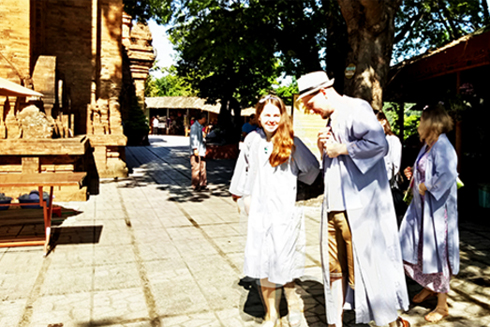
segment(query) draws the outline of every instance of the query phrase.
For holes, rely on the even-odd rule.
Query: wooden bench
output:
[[[82,182],[86,175],[86,172],[72,172],[68,173],[43,173],[21,174],[0,174],[0,187],[33,187],[38,189],[40,197],[39,204],[43,211],[45,238],[38,238],[0,240],[0,247],[14,247],[23,246],[44,245],[44,256],[48,255],[51,230],[51,220],[53,208],[53,188],[56,186],[60,187],[70,185],[76,185],[80,187]],[[46,202],[43,198],[43,187],[50,187],[49,196]],[[26,203],[12,203],[8,204],[0,204],[0,206],[13,206],[26,205]],[[31,206],[33,203],[29,203]]]

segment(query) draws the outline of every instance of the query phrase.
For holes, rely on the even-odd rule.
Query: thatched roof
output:
[[[220,104],[212,105],[204,103],[207,100],[197,97],[173,96],[167,96],[165,97],[146,97],[145,101],[147,108],[152,109],[195,109],[207,111],[212,112],[218,114],[220,109]]]
[[[196,109],[210,112],[214,113],[219,114],[220,108],[220,104],[212,105],[204,103],[207,100],[197,97],[173,96],[166,96],[164,97],[146,97],[145,102],[148,109]],[[253,113],[255,113],[255,108],[251,107],[249,108],[245,108],[241,110],[241,116],[249,116]]]

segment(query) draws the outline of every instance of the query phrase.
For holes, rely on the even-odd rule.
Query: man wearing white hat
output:
[[[377,325],[383,325],[409,327],[409,322],[398,316],[398,310],[407,310],[409,303],[398,236],[396,218],[389,183],[383,158],[389,149],[384,132],[368,102],[338,94],[333,87],[334,79],[329,79],[324,70],[307,74],[298,79],[299,97],[305,107],[328,120],[327,127],[319,133],[318,146],[323,156],[324,181],[325,187],[322,211],[321,236],[321,251],[326,301],[327,319],[329,326],[341,327],[343,309],[355,309],[356,323],[368,323],[374,320]]]

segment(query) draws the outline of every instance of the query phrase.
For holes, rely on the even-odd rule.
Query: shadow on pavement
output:
[[[51,245],[51,249],[54,250],[57,245],[62,244],[90,244],[99,243],[100,237],[103,227],[102,225],[97,225],[95,226],[76,226],[56,227],[52,228]]]
[[[265,315],[265,309],[261,298],[261,294],[260,287],[258,279],[247,277],[243,277],[238,283],[238,285],[243,287],[247,291],[242,299],[241,307],[243,307],[243,312],[253,317],[258,319],[262,319]],[[287,302],[283,292],[282,291],[280,306],[280,316],[283,317],[288,314]]]
[[[5,240],[14,240],[17,238],[24,238],[44,236],[45,234],[44,226],[43,209],[20,209],[19,207],[2,211],[2,218],[0,221],[0,239]],[[66,208],[59,206],[54,206],[61,212],[61,216],[57,216],[54,211],[51,220],[51,227],[54,229],[62,225],[66,219],[79,215],[81,212],[70,208]]]
[[[74,327],[98,327],[119,326],[161,326],[160,318],[156,318],[153,320],[143,318],[129,319],[117,317],[113,317],[115,318],[110,318],[90,321],[88,322],[79,322],[74,325]],[[64,327],[63,324],[51,324],[47,327]]]
[[[211,195],[219,197],[227,197],[231,196],[228,190],[236,160],[232,159],[209,159],[206,161],[207,165],[207,178],[209,191],[196,192],[191,189],[191,171],[188,146],[167,146],[157,147],[152,139],[152,146],[126,147],[127,162],[131,175],[127,178],[118,178],[117,181],[127,181],[119,187],[128,188],[134,188],[149,185],[157,185],[157,189],[169,192],[169,200],[180,203],[187,202],[202,202],[210,198]],[[108,180],[101,183],[110,183],[114,181]]]

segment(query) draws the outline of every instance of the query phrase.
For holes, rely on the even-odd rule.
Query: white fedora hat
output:
[[[302,76],[298,80],[299,95],[298,99],[299,99],[317,91],[322,88],[332,87],[334,83],[334,79],[329,79],[325,71],[317,71],[316,72],[312,72]]]

